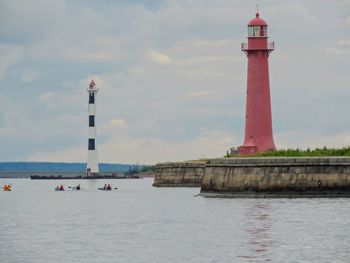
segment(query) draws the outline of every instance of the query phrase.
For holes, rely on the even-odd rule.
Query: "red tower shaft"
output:
[[[262,152],[276,149],[273,138],[272,121],[270,94],[269,70],[268,59],[269,55],[274,49],[274,43],[268,43],[267,28],[267,24],[263,19],[259,18],[259,14],[257,13],[255,18],[248,23],[248,43],[242,43],[242,49],[246,54],[248,59],[247,78],[246,116],[245,125],[245,136],[243,145],[239,147],[239,154],[241,155],[252,154],[258,152]]]

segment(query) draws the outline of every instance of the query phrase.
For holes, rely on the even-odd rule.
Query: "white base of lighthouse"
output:
[[[87,169],[90,169],[91,174],[94,175],[99,174],[99,170],[98,159],[97,152],[96,150],[94,151],[88,151],[88,158],[87,165]]]

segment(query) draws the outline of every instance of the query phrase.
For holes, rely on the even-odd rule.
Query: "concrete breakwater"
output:
[[[155,165],[155,177],[154,181],[153,186],[160,187],[200,187],[203,179],[205,167],[205,162],[179,162],[177,163],[163,163]]]
[[[291,158],[228,158],[214,159],[210,160],[206,163],[182,163],[160,164],[156,169],[155,186],[190,186],[187,179],[196,178],[196,183],[201,184],[201,190],[200,195],[208,197],[326,197],[343,196],[350,197],[350,157],[299,157]]]
[[[210,161],[206,168],[201,187],[201,195],[212,197],[218,196],[235,197],[315,197],[350,196],[350,158],[326,157],[321,158],[238,158],[216,159]]]

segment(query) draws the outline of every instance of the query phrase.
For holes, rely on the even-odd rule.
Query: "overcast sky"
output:
[[[350,0],[296,0],[290,1],[260,0],[129,0],[0,0],[0,78],[1,82],[0,105],[0,161],[86,161],[88,121],[86,88],[93,77],[100,91],[97,97],[97,145],[100,161],[123,163],[150,163],[223,156],[231,146],[239,146],[243,143],[247,60],[239,44],[246,40],[248,21],[255,15],[255,3],[259,4],[261,17],[268,22],[270,41],[276,41],[276,50],[270,55],[270,73],[274,137],[278,148],[292,147],[345,146],[350,144]]]

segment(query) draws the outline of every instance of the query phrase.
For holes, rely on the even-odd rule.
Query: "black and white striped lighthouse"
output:
[[[87,89],[89,96],[88,110],[89,118],[88,144],[88,149],[87,172],[87,176],[91,176],[98,175],[99,173],[98,156],[96,146],[96,129],[95,125],[96,123],[95,119],[96,115],[96,97],[98,90],[97,86],[96,88],[96,84],[93,79],[89,84],[89,88]]]

